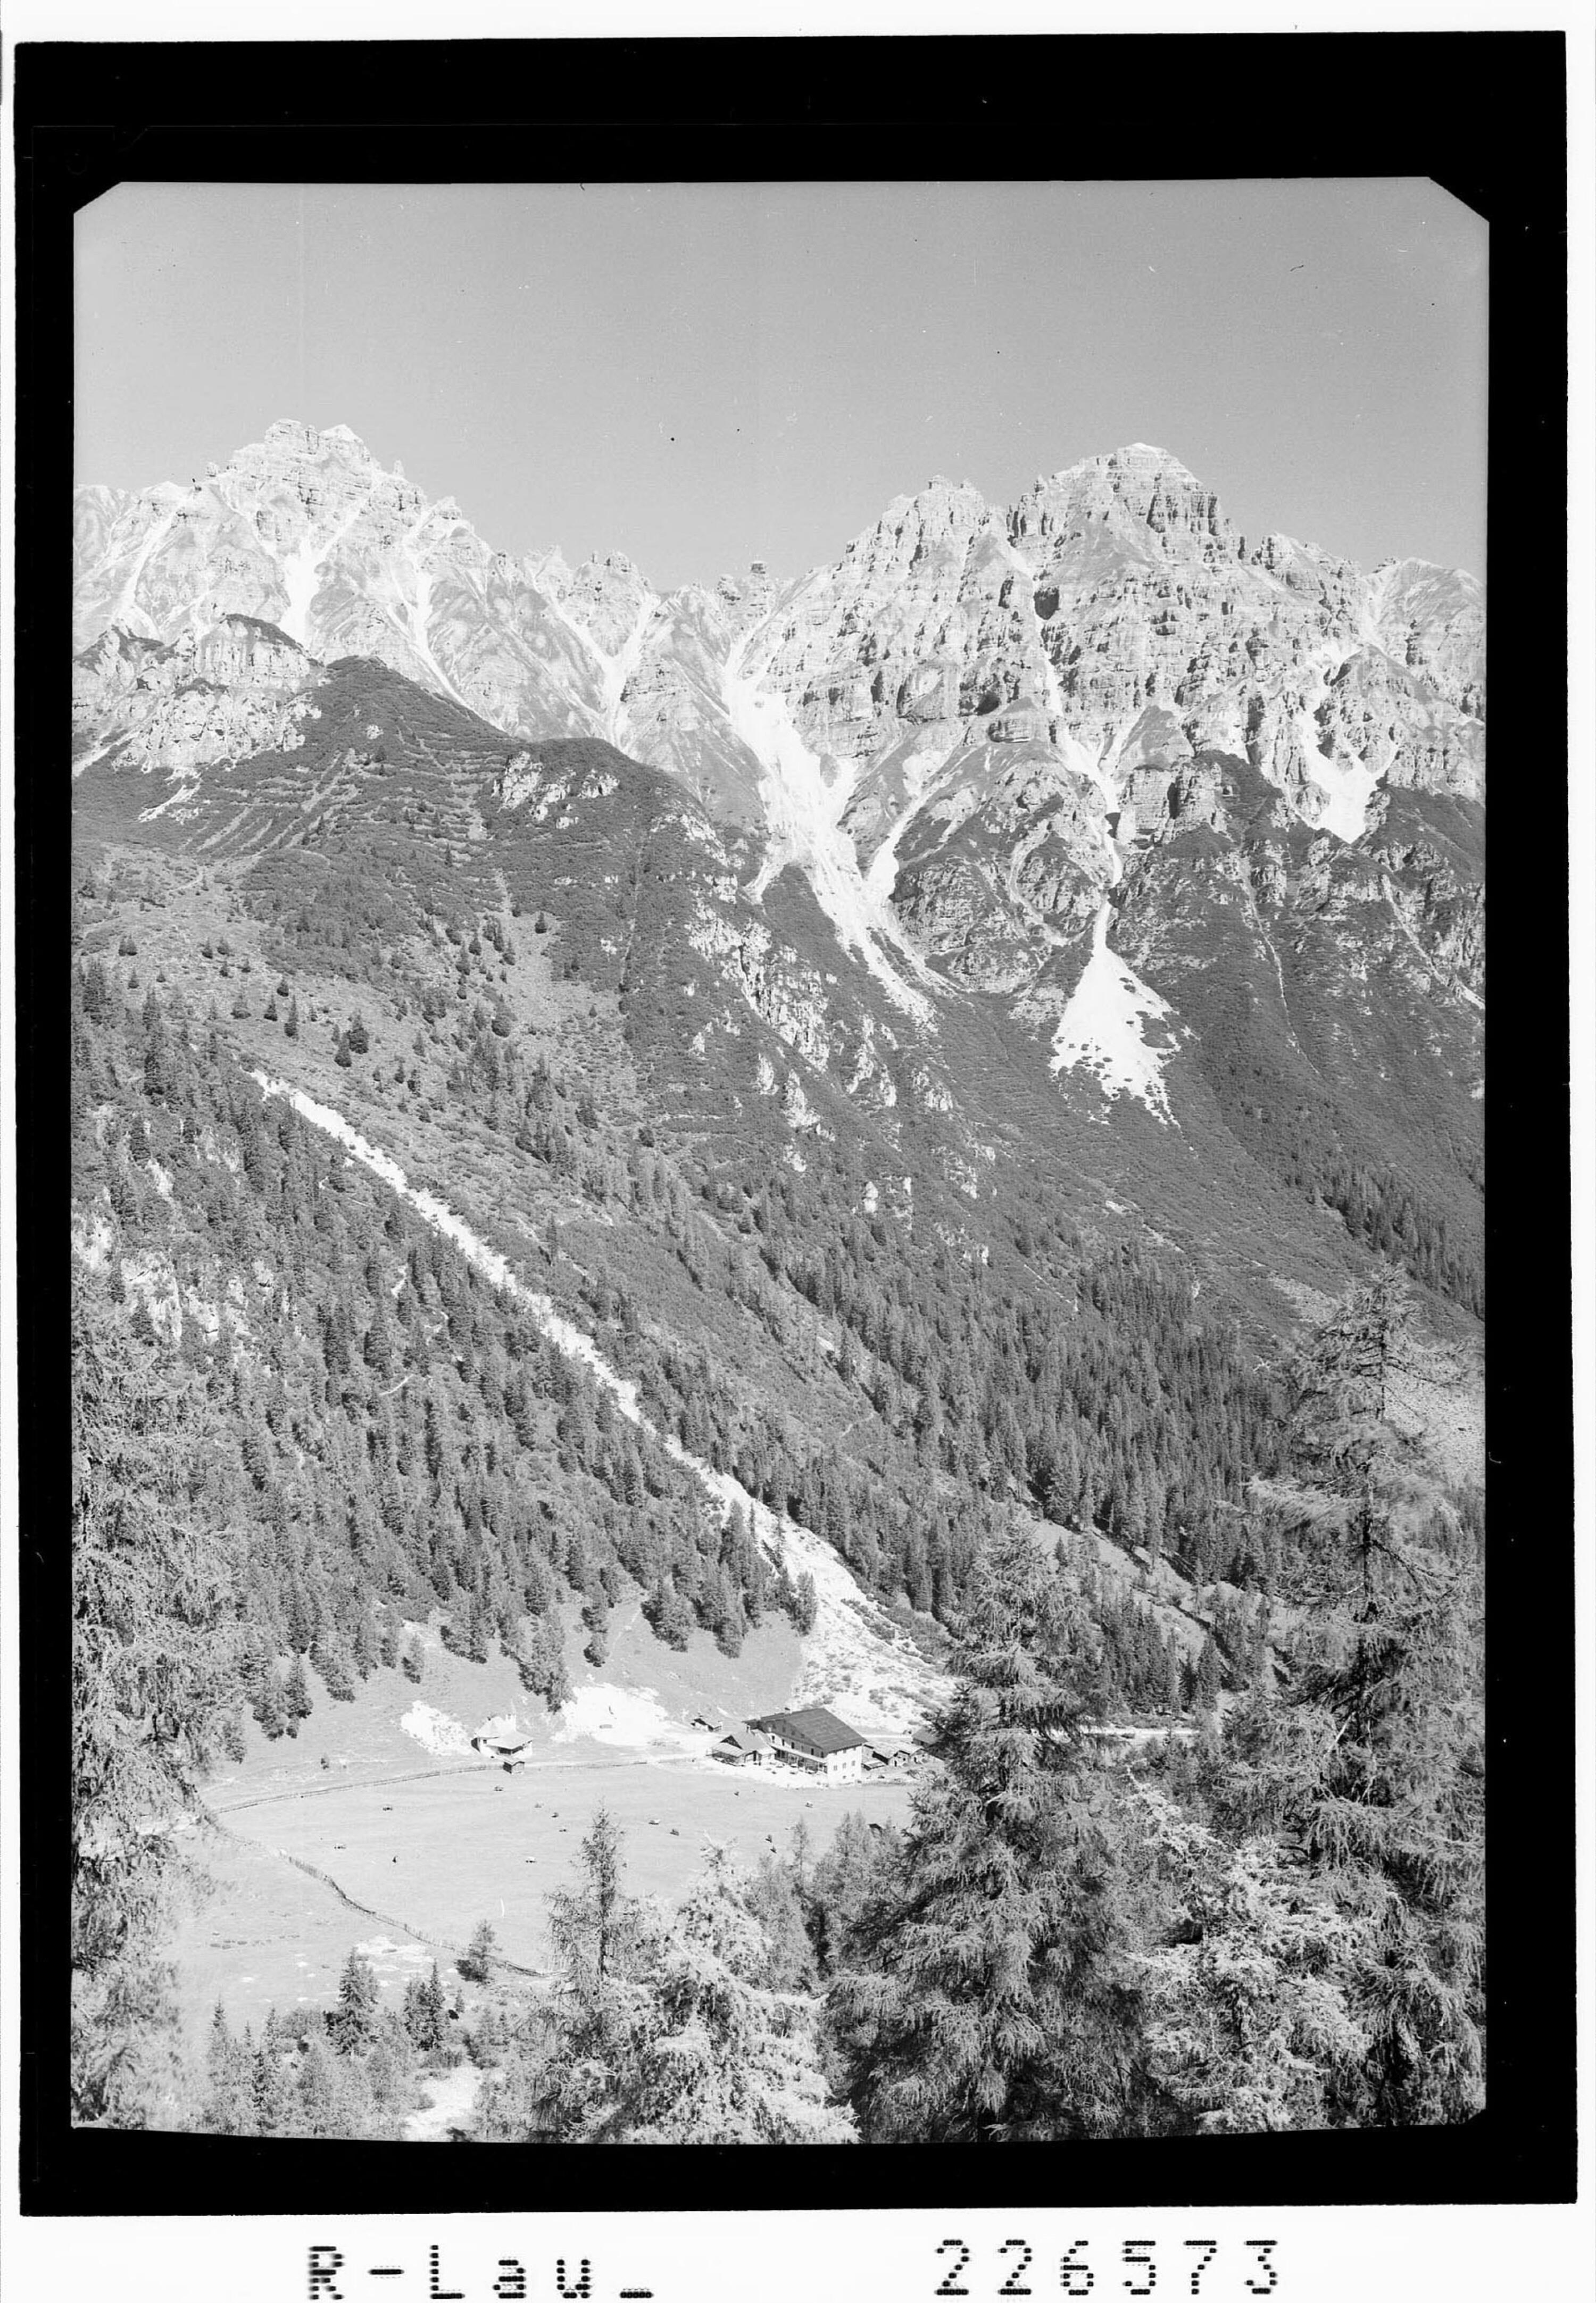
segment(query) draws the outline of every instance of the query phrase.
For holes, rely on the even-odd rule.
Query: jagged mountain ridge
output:
[[[638,992],[637,901],[608,934],[576,921],[638,879],[636,829],[552,802],[563,780],[538,739],[585,730],[653,763],[699,805],[666,808],[702,865],[688,906],[668,907],[652,961],[666,983],[719,983],[719,1010],[655,1017],[654,1069],[677,1085],[707,1070],[728,1109],[752,1091],[781,1103],[795,1154],[832,1097],[947,1113],[941,1172],[977,1202],[1009,1092],[1025,1107],[1011,1125],[1037,1149],[1064,1112],[1125,1129],[1138,1107],[1174,1135],[1166,1163],[1216,1157],[1214,1130],[1333,1207],[1349,1173],[1394,1166],[1439,1185],[1457,1239],[1475,1232],[1482,966],[1482,602],[1473,578],[1400,561],[1372,577],[1283,537],[1237,538],[1213,497],[1162,451],[1138,446],[1056,474],[1005,512],[943,481],[899,501],[831,567],[778,586],[764,573],[659,600],[628,561],[512,562],[488,552],[452,504],[432,505],[345,431],[281,426],[190,491],[82,492],[79,759],[105,798],[104,772],[161,769],[167,786],[132,814],[215,852],[325,834],[332,795],[379,773],[383,713],[318,659],[360,656],[433,690],[452,726],[472,726],[457,834],[521,822],[557,850],[581,829],[597,840],[580,873],[551,873],[585,976],[628,999]],[[970,1034],[1002,1043],[1004,1092],[972,1104]],[[333,679],[344,747],[329,762],[317,690]],[[779,1044],[738,1044],[750,1007]],[[255,793],[255,812],[232,805],[241,774]]]
[[[1165,451],[1138,444],[1053,474],[1006,510],[942,479],[896,502],[830,566],[776,586],[764,570],[659,596],[624,554],[569,569],[557,552],[518,561],[490,550],[451,498],[432,504],[399,468],[385,472],[349,429],[282,423],[186,490],[169,483],[129,498],[102,487],[78,490],[75,644],[80,650],[113,623],[167,642],[235,612],[263,617],[317,655],[374,654],[514,733],[592,732],[674,771],[747,820],[788,719],[828,779],[849,763],[860,773],[849,811],[863,862],[874,855],[893,792],[969,742],[1046,735],[1072,764],[1094,775],[1215,747],[1245,754],[1288,793],[1300,814],[1344,831],[1373,780],[1482,796],[1483,720],[1482,588],[1465,573],[1393,561],[1365,579],[1352,564],[1284,536],[1237,537],[1214,496]],[[744,688],[751,679],[772,709],[761,729]]]

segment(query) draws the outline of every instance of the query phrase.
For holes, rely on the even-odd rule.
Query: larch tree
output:
[[[708,1845],[705,1869],[690,1888],[643,1982],[625,2076],[617,2140],[663,2144],[803,2144],[854,2142],[857,2137],[851,2113],[830,2100],[815,2040],[815,2004],[801,1992],[771,1988],[772,1946],[749,1902],[750,1882],[722,1846]]]
[[[1323,1628],[1301,1657],[1289,1702],[1261,1691],[1228,1724],[1212,1807],[1217,1825],[1236,1836],[1267,1829],[1301,1849],[1303,1860],[1362,1931],[1350,2010],[1369,2037],[1366,2054],[1332,2090],[1337,2116],[1352,2125],[1456,2123],[1483,2104],[1483,1755],[1478,1658],[1478,1572],[1436,1560],[1423,1569],[1428,1589],[1410,1595],[1387,1588],[1376,1622]]]
[[[624,2076],[640,2008],[636,1978],[647,1963],[660,1920],[641,1902],[624,1892],[621,1839],[606,1810],[600,1805],[578,1852],[578,1882],[549,1897],[548,1928],[555,1977],[546,2001],[532,2010],[511,2051],[498,2086],[485,2092],[478,2124],[485,2139],[603,2142],[615,2140],[623,2118]]]
[[[1351,2011],[1366,1931],[1266,1832],[1231,1845],[1158,1790],[1143,1789],[1149,1829],[1174,1900],[1165,1943],[1136,1958],[1144,1980],[1146,2038],[1154,2078],[1202,2132],[1229,2133],[1319,2128],[1330,2125],[1334,2095],[1368,2052],[1371,2038]]]
[[[1423,1539],[1413,1447],[1391,1422],[1392,1382],[1417,1356],[1398,1278],[1384,1272],[1358,1290],[1310,1343],[1296,1369],[1293,1447],[1333,1503],[1324,1539],[1293,1597],[1302,1610],[1288,1700],[1262,1690],[1228,1722],[1212,1808],[1217,1826],[1236,1839],[1262,1829],[1286,1837],[1364,1932],[1351,2011],[1369,2038],[1365,2056],[1332,2090],[1332,2111],[1348,2124],[1446,2124],[1469,2117],[1483,2102],[1483,1854],[1482,1576],[1476,1556],[1446,1553]]]
[[[955,1637],[956,1697],[936,1723],[933,1768],[916,1791],[900,1869],[852,1929],[852,1968],[833,1980],[827,2004],[850,2075],[849,2094],[866,2140],[1000,2141],[1119,2132],[1136,2119],[1143,2079],[1136,2028],[1136,1994],[1115,1882],[1115,1833],[1081,1729],[1092,1708],[1096,1664],[1067,1585],[1033,1535],[1021,1528],[999,1534],[978,1563]]]

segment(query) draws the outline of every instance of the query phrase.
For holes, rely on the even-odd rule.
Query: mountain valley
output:
[[[590,1765],[640,1701],[666,1724],[634,1747],[662,1766],[710,1767],[687,1722],[818,1703],[880,1742],[911,1736],[954,1700],[986,1562],[1028,1545],[1090,1625],[1097,1723],[1150,1733],[1177,1771],[1181,1741],[1313,1680],[1301,1641],[1347,1490],[1303,1438],[1301,1371],[1353,1290],[1394,1286],[1405,1307],[1400,1378],[1381,1391],[1390,1526],[1437,1558],[1471,1558],[1482,1525],[1484,603],[1474,578],[1409,559],[1371,573],[1284,536],[1244,536],[1174,457],[1139,443],[1039,480],[1009,508],[937,478],[801,578],[751,569],[660,596],[628,559],[508,558],[342,428],[284,423],[188,485],[77,492],[73,734],[73,1273],[86,1418],[174,1434],[188,1505],[224,1533],[215,1584],[240,1675],[219,1746],[250,1783],[282,1773],[286,1736],[334,1764],[347,1716],[398,1786],[405,1708],[483,1675],[485,1715],[516,1687],[551,1759],[563,1718]],[[291,1767],[315,1849],[342,1827]]]

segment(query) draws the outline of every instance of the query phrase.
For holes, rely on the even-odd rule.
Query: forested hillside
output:
[[[1478,1500],[1444,1491],[1387,1397],[1423,1351],[1386,1280],[1293,1362],[1249,1362],[1236,1322],[1199,1322],[1188,1287],[1134,1251],[1094,1255],[1055,1228],[1018,1227],[1012,1255],[973,1265],[908,1245],[833,1202],[823,1168],[731,1194],[612,1128],[586,1085],[496,1056],[492,1024],[456,1030],[459,1097],[486,1092],[541,1166],[584,1165],[694,1292],[805,1362],[849,1428],[770,1411],[711,1338],[688,1350],[608,1268],[579,1268],[547,1236],[529,1253],[665,1436],[832,1547],[925,1637],[949,1640],[959,1685],[909,1832],[829,1897],[802,1848],[754,1887],[717,1869],[676,1921],[653,1920],[628,1990],[664,1995],[683,1928],[764,2001],[777,2109],[703,2112],[702,2140],[747,2131],[992,2136],[1458,2116],[1475,2087]],[[558,1708],[576,1645],[601,1662],[611,1610],[632,1590],[663,1642],[703,1625],[730,1654],[769,1610],[807,1628],[815,1599],[733,1514],[722,1523],[690,1471],[397,1194],[249,1076],[222,1034],[123,953],[80,957],[73,972],[74,1346],[78,1362],[78,2115],[136,2122],[161,2083],[166,1818],[247,1728],[280,1739],[373,1673],[415,1668],[414,1625],[434,1622],[461,1657],[514,1656],[528,1690]],[[587,1974],[575,1920],[571,1997],[477,2011],[486,2133],[699,2133]],[[408,2010],[401,2039],[363,2016],[231,2046],[219,2026],[206,2122],[238,2131],[380,2132],[437,2041]],[[1043,1971],[1070,1977],[1068,2008],[1025,2004],[1039,2054],[1013,2072],[938,2054],[931,2080],[916,1994],[944,2003],[963,1928],[984,1927],[986,1861]],[[1190,2070],[1186,1994],[1220,1990],[1222,1925],[1262,1928],[1291,2014],[1279,2070],[1252,2071],[1242,2021],[1223,2068]],[[1081,1730],[1127,1712],[1203,1724],[1196,1753],[1171,1742],[1127,1784]],[[593,2102],[572,2109],[561,2072],[595,2021],[627,2042]],[[1020,1840],[982,1854],[980,1818],[999,1793]],[[1008,2023],[989,1978],[968,1985],[982,2023]],[[1213,1961],[1187,1956],[1199,1906]]]
[[[808,576],[654,595],[630,561],[509,563],[347,432],[286,424],[192,487],[89,508],[75,664],[71,1035],[76,1621],[74,2104],[80,2121],[266,2134],[470,2134],[506,2140],[995,2140],[1454,2121],[1480,2099],[1482,593],[1471,578],[1240,536],[1178,460],[1145,443],[1068,468],[1005,510],[939,479]],[[833,1707],[872,1813],[823,1804],[787,1845],[722,1731],[782,1705]],[[182,1918],[213,1817],[238,1899],[274,1897],[276,1935]],[[621,1826],[592,1801],[598,1763],[634,1767],[614,1793],[663,1902],[628,1892]],[[337,2002],[294,1929],[327,1926],[304,1880],[336,1901]],[[177,1943],[223,1993],[203,2048]],[[454,1843],[469,1914],[435,1899],[442,1832]],[[697,1844],[713,1810],[758,1869]],[[343,1947],[345,1906],[385,1931]]]

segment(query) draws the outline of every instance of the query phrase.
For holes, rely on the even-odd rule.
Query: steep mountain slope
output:
[[[587,1408],[553,1442],[566,1478],[598,1477],[589,1556],[528,1584],[545,1614],[562,1589],[602,1614],[599,1565],[641,1585],[661,1638],[693,1625],[733,1642],[784,1540],[839,1623],[854,1585],[874,1595],[876,1649],[937,1638],[988,1535],[1013,1514],[1163,1560],[1199,1626],[1198,1586],[1232,1587],[1224,1654],[1245,1679],[1259,1635],[1239,1592],[1268,1574],[1247,1496],[1278,1446],[1279,1354],[1300,1318],[1383,1253],[1421,1285],[1431,1329],[1473,1364],[1481,1303],[1482,607],[1473,581],[1404,561],[1372,578],[1276,537],[1250,547],[1171,458],[1137,448],[1043,481],[1009,513],[943,483],[899,502],[831,569],[656,597],[629,562],[507,564],[343,433],[280,426],[195,490],[83,498],[73,741],[82,1001],[119,1051],[97,1059],[79,1205],[80,1250],[148,1301],[227,1297],[226,1253],[185,1219],[163,1247],[162,1181],[195,1164],[190,1133],[129,1105],[157,1049],[176,1044],[194,1125],[234,1129],[246,1168],[274,1122],[249,1113],[263,1082],[435,1213],[649,1439],[587,1450]],[[384,1607],[467,1593],[460,1639],[514,1625],[520,1565],[481,1535],[461,1486],[462,1550],[395,1555]],[[308,1298],[296,1278],[277,1359],[299,1369],[307,1320],[376,1334],[379,1254],[351,1296],[336,1253]],[[1174,1631],[1110,1590],[1127,1700],[1164,1700]],[[500,1354],[523,1349],[502,1303],[449,1356],[497,1417]],[[317,1556],[354,1641],[372,1578],[344,1560],[329,1505]],[[217,1238],[271,1239],[284,1192],[266,1156],[259,1218],[215,1217]],[[650,1462],[712,1486],[708,1514]],[[336,1343],[326,1380],[352,1397]]]
[[[1269,1195],[1276,1267],[1322,1286],[1324,1208],[1463,1304],[1479,1303],[1483,691],[1482,591],[1471,577],[1401,561],[1372,576],[1288,538],[1237,536],[1214,497],[1164,451],[1139,445],[1042,479],[1008,511],[942,480],[896,502],[831,566],[779,586],[764,571],[659,599],[628,561],[508,562],[346,432],[283,424],[189,491],[80,492],[77,762],[80,820],[224,856],[340,840],[356,822],[423,823],[478,897],[524,888],[560,915],[563,965],[617,1001],[626,1043],[662,1120],[710,1140],[777,1143],[790,1165],[815,1142],[866,1142],[878,1197],[930,1176],[974,1205],[1007,1202],[998,1146],[1068,1147],[1070,1220],[1101,1221],[1108,1200],[1162,1208],[1182,1241],[1192,1172],[1229,1179],[1192,1233],[1237,1270],[1263,1172],[1308,1203],[1300,1215]],[[578,730],[614,750],[552,762],[548,738]]]

